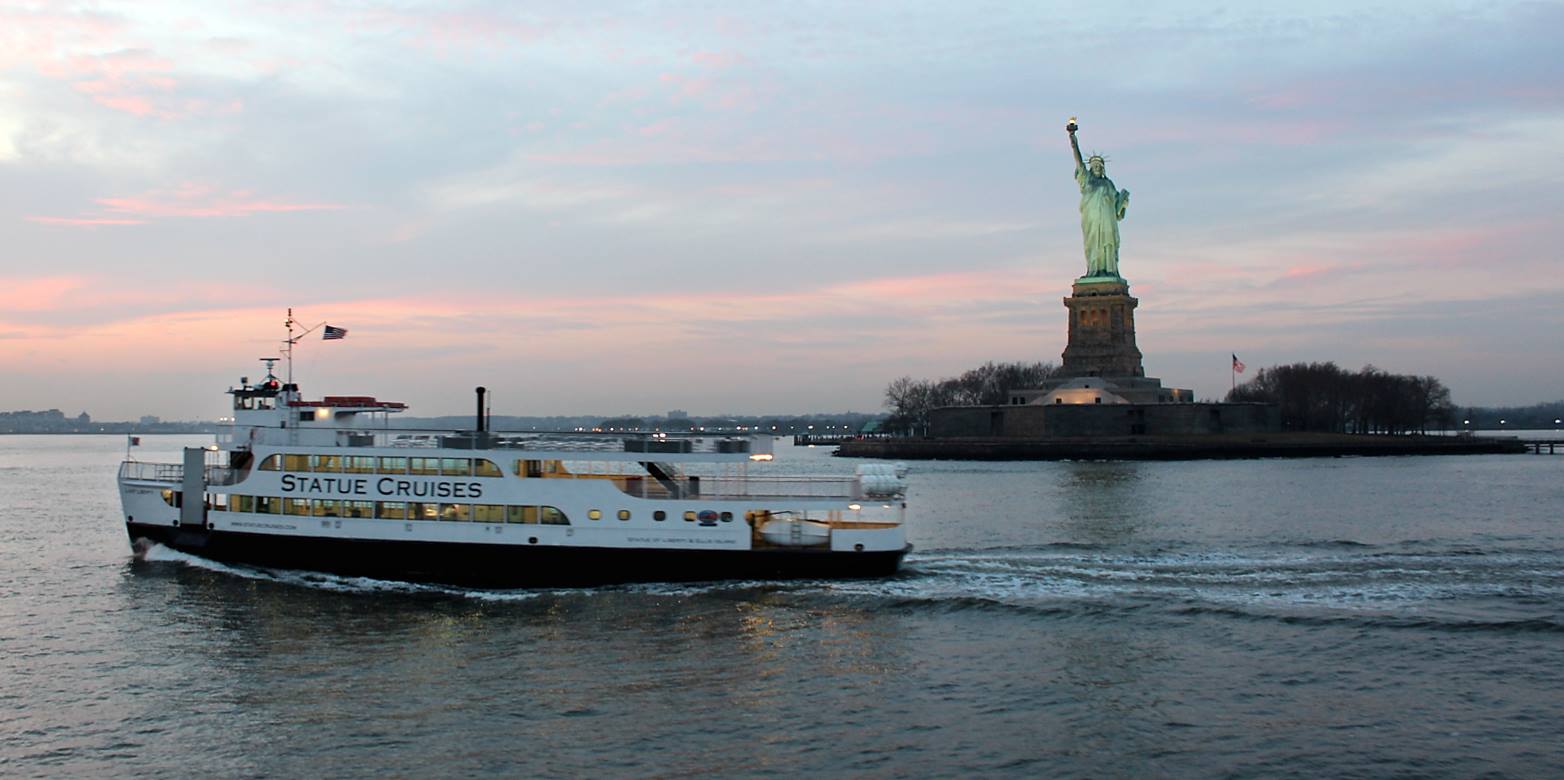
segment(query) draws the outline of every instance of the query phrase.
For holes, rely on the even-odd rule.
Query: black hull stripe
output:
[[[743,579],[841,579],[893,576],[910,546],[894,551],[840,552],[809,549],[716,550],[636,549],[351,539],[289,536],[222,531],[191,531],[165,526],[127,524],[131,543],[143,539],[214,561],[402,581],[438,583],[481,588],[574,587],[641,582],[682,582]]]

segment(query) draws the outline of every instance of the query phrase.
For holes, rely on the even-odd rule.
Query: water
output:
[[[742,583],[514,592],[474,591],[222,566],[163,549],[133,560],[120,521],[112,474],[124,448],[120,437],[0,437],[0,776],[677,776],[1320,777],[1546,777],[1564,774],[1564,456],[1539,455],[1157,463],[913,463],[909,535],[917,547],[900,578],[872,582]],[[855,463],[781,445],[776,470],[850,472]],[[168,460],[201,437],[147,437],[138,457]]]

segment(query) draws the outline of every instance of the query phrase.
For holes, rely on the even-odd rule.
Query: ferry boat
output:
[[[150,463],[127,458],[117,473],[126,526],[133,547],[144,550],[154,543],[216,561],[355,576],[483,587],[549,587],[661,581],[879,577],[894,574],[906,552],[904,467],[866,463],[853,476],[805,477],[774,474],[770,435],[510,433],[489,430],[483,387],[477,388],[477,410],[472,430],[425,431],[389,427],[390,417],[408,406],[367,396],[329,396],[307,401],[292,380],[291,361],[285,382],[273,374],[277,358],[265,358],[266,377],[232,387],[232,420],[211,447],[185,449],[180,463]]]

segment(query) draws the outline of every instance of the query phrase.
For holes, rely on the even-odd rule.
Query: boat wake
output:
[[[1306,545],[1259,552],[1161,552],[1129,554],[1083,545],[1057,545],[1044,548],[934,551],[910,554],[900,575],[886,579],[772,582],[654,583],[583,588],[492,590],[223,564],[154,544],[141,555],[147,561],[170,562],[232,576],[330,592],[450,597],[500,603],[573,595],[629,594],[666,599],[750,596],[760,593],[798,605],[838,602],[844,607],[920,611],[1000,610],[1031,614],[1084,615],[1137,611],[1291,621],[1369,621],[1377,624],[1564,631],[1564,556],[1549,552],[1483,553],[1466,550],[1426,553],[1377,552],[1371,545]]]
[[[528,601],[547,595],[546,591],[524,590],[480,590],[433,584],[336,575],[326,573],[284,569],[271,569],[218,562],[153,543],[143,551],[138,551],[138,558],[146,561],[172,563],[245,579],[265,581],[317,590],[344,593],[425,595],[434,596],[451,596],[497,602]]]
[[[1249,552],[1164,552],[1128,554],[1079,547],[981,551],[938,551],[908,556],[902,576],[885,582],[859,581],[822,584],[818,587],[840,596],[880,600],[905,609],[1007,609],[1034,612],[1091,613],[1150,609],[1185,615],[1198,613],[1291,620],[1366,620],[1476,627],[1496,625],[1564,630],[1559,611],[1564,602],[1564,556],[1546,552],[1476,554],[1468,550],[1437,553],[1375,552],[1376,548],[1355,543]]]

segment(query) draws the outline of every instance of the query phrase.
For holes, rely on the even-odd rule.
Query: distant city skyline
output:
[[[292,0],[220,8],[175,0],[0,3],[0,409],[60,409],[104,419],[208,419],[225,413],[223,391],[278,350],[285,313],[349,329],[346,340],[300,344],[295,371],[306,394],[368,394],[409,403],[417,417],[466,413],[475,384],[490,388],[496,415],[877,411],[889,380],[950,376],[988,361],[1058,361],[1066,339],[1062,298],[1084,266],[1065,120],[1079,116],[1082,151],[1105,153],[1109,175],[1135,196],[1123,228],[1121,270],[1141,303],[1136,316],[1146,373],[1210,399],[1226,394],[1234,352],[1249,368],[1311,360],[1440,377],[1461,406],[1512,406],[1564,399],[1564,279],[1557,273],[1564,207],[1564,61],[1556,42],[1564,7],[1532,3],[1423,2],[1282,4],[1150,3],[1129,10],[1067,3],[760,4],[606,3],[528,11],[503,2]]]

